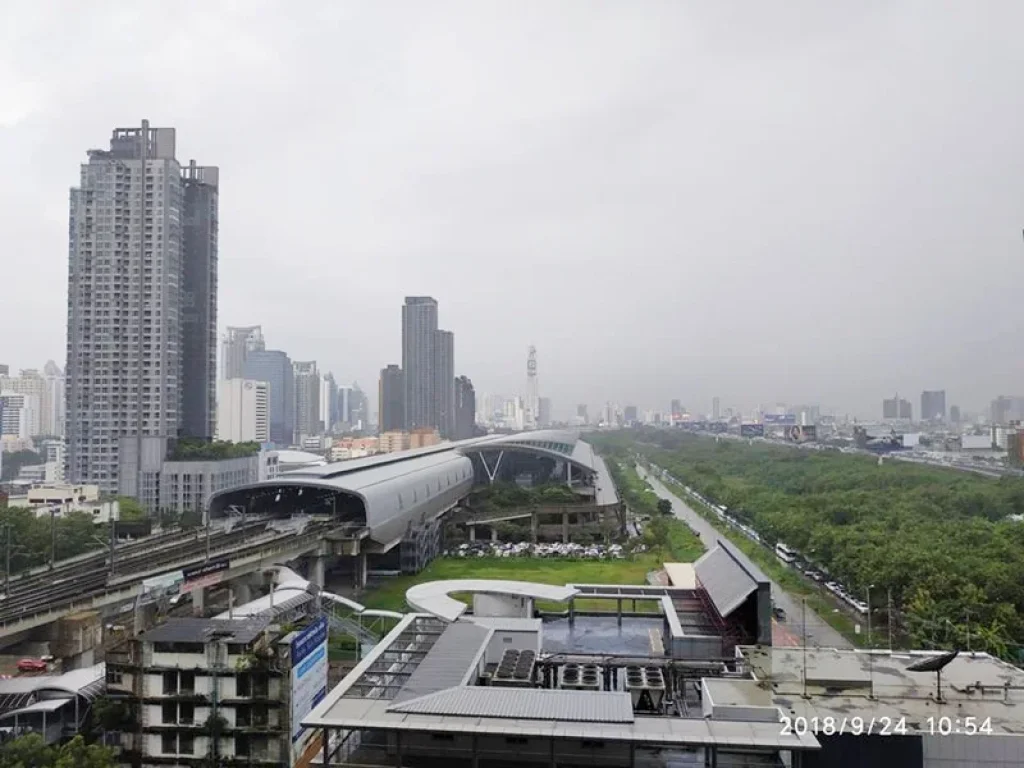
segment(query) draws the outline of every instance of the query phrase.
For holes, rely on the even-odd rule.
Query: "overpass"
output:
[[[146,538],[107,552],[93,553],[12,579],[6,595],[0,601],[0,642],[11,642],[31,631],[70,614],[133,602],[143,594],[145,579],[172,575],[207,563],[216,568],[216,581],[226,581],[304,556],[311,556],[311,580],[323,586],[325,559],[339,557],[351,563],[357,587],[365,585],[368,555],[385,555],[400,546],[403,564],[408,550],[412,570],[417,570],[438,553],[440,520],[466,497],[475,485],[530,476],[536,482],[565,482],[596,508],[618,507],[618,498],[604,462],[571,431],[539,431],[512,435],[495,435],[302,469],[268,480],[219,491],[209,498],[206,528],[199,532],[177,532]],[[195,590],[194,603],[202,607],[203,585]],[[286,521],[306,520],[298,533]]]

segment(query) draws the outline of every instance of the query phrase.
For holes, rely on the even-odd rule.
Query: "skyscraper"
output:
[[[439,329],[435,334],[434,348],[435,352],[435,376],[434,395],[437,417],[434,424],[443,438],[452,439],[456,429],[455,415],[454,340],[453,332]]]
[[[319,389],[319,415],[322,434],[330,434],[336,423],[340,421],[338,413],[339,388],[332,373],[321,374]]]
[[[473,437],[475,432],[476,401],[474,388],[470,379],[465,376],[460,376],[454,380],[455,412],[455,425],[453,438],[459,440]]]
[[[405,375],[405,413],[406,427],[410,430],[425,427],[438,427],[438,410],[434,392],[436,381],[436,370],[435,339],[438,328],[438,303],[433,297],[411,296],[406,298],[402,310],[402,369]]]
[[[404,431],[406,427],[404,411],[405,395],[405,386],[404,373],[400,366],[394,364],[390,364],[380,372],[378,405],[379,409],[379,429],[380,433],[394,431]]]
[[[712,419],[716,421],[720,419],[720,397],[714,396],[712,403]]]
[[[671,421],[674,423],[682,420],[683,410],[680,399],[673,399],[670,404],[671,414]]]
[[[262,334],[261,326],[239,327],[230,327],[226,329],[221,345],[221,379],[232,379],[241,377],[244,370],[244,364],[249,352],[265,350],[265,344]]]
[[[253,441],[265,444],[270,438],[269,387],[267,382],[238,379],[223,379],[218,382],[217,439],[233,442],[244,442]]]
[[[577,419],[578,423],[585,425],[589,423],[588,410],[588,406],[585,404],[578,404],[576,409],[577,415]]]
[[[551,399],[547,397],[540,397],[538,400],[538,425],[542,428],[550,426],[551,422]]]
[[[249,350],[243,365],[243,379],[267,382],[269,387],[268,393],[270,413],[270,440],[278,446],[289,446],[294,442],[295,417],[294,375],[292,362],[285,352],[277,350]]]
[[[296,361],[293,365],[295,404],[295,442],[299,443],[303,438],[321,434],[320,399],[320,375],[315,361],[302,362]]]
[[[931,391],[922,391],[921,400],[921,410],[920,417],[922,421],[945,421],[946,415],[945,390]]]
[[[175,129],[150,127],[144,120],[139,128],[115,128],[108,150],[89,150],[87,163],[81,165],[80,184],[71,190],[69,224],[69,275],[66,382],[67,404],[67,481],[96,483],[105,493],[137,494],[144,447],[149,459],[165,450],[167,441],[181,434],[212,435],[211,335],[216,322],[216,222],[218,169],[191,165],[184,175],[175,155]]]
[[[183,264],[181,286],[182,421],[180,435],[208,440],[214,437],[216,424],[217,301],[218,239],[218,195],[219,169],[215,167],[199,167],[193,159],[182,171],[184,194],[183,243]]]

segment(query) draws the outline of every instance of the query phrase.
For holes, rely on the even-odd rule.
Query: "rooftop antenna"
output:
[[[959,649],[936,656],[933,656],[914,663],[905,668],[907,671],[918,672],[936,672],[937,677],[936,700],[939,704],[943,702],[941,690],[941,673],[942,669],[954,660],[959,655]]]

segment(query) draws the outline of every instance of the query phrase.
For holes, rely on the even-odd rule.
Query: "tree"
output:
[[[0,749],[0,768],[45,768],[53,765],[55,757],[55,750],[46,744],[42,736],[36,733],[31,733],[5,742]]]
[[[61,747],[52,768],[113,768],[118,764],[113,750],[98,744],[87,744],[83,736],[79,734]]]
[[[657,511],[663,515],[672,515],[672,502],[668,499],[663,498],[658,500],[657,507]]]
[[[121,520],[130,521],[137,521],[145,518],[146,514],[144,509],[138,500],[131,497],[123,496],[119,496],[117,499],[119,506],[119,515]]]

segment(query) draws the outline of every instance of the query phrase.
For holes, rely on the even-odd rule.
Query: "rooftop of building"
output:
[[[989,717],[995,733],[1024,734],[1024,671],[985,653],[959,653],[941,672],[941,701],[939,675],[935,672],[910,670],[912,664],[943,655],[936,651],[910,651],[811,649],[756,646],[739,649],[749,666],[752,680],[705,679],[703,686],[713,707],[776,707],[789,717],[848,718],[890,718],[894,723],[904,719],[909,732],[924,728],[929,717],[976,718],[979,724]]]
[[[171,619],[143,633],[139,636],[143,642],[154,643],[205,643],[215,641],[246,645],[256,640],[273,622],[270,616],[254,616],[242,619],[184,617]]]

